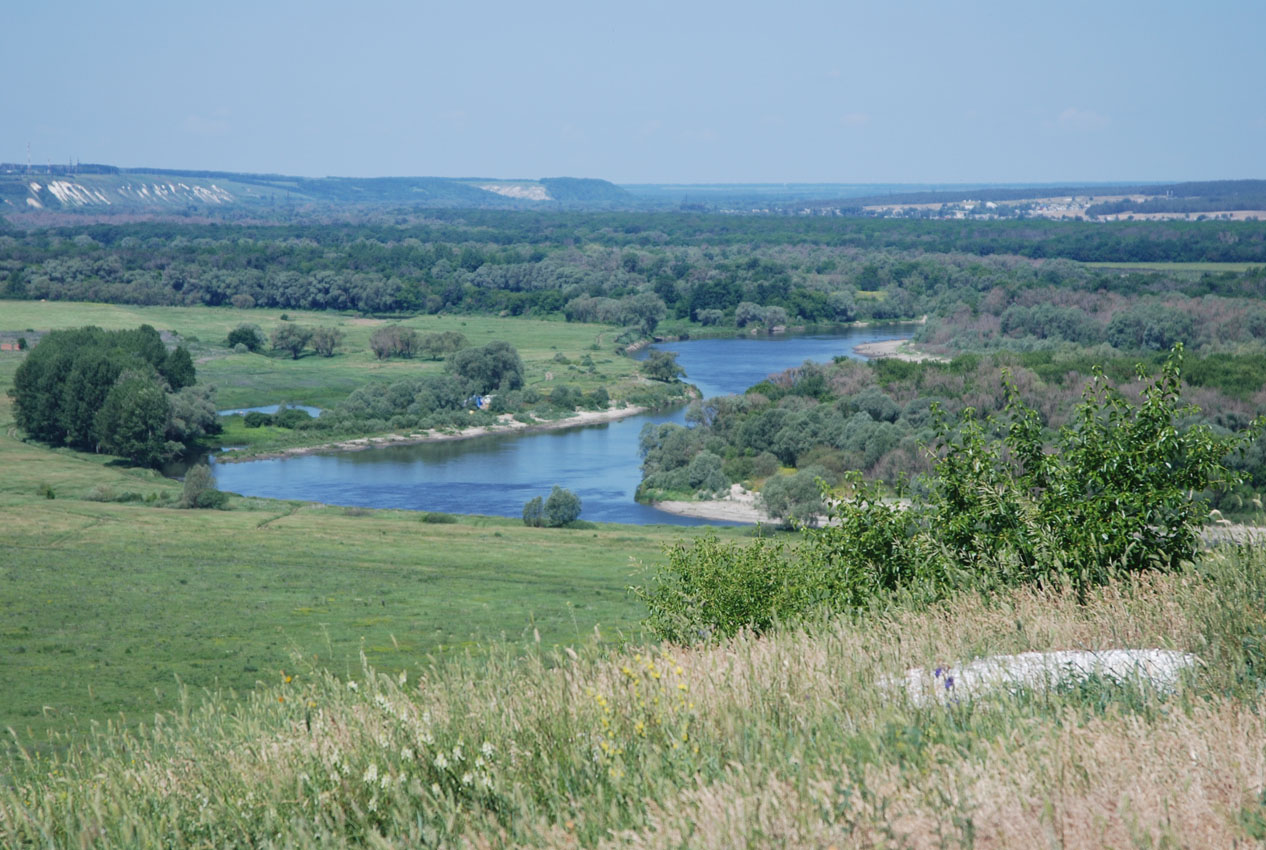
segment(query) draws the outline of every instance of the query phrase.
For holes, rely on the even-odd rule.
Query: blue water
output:
[[[378,448],[357,452],[338,452],[213,465],[219,489],[254,496],[312,501],[341,505],[520,517],[524,503],[535,496],[546,496],[555,483],[576,493],[582,499],[582,520],[624,523],[694,525],[718,523],[671,515],[634,502],[634,493],[640,480],[639,432],[646,423],[684,422],[685,407],[672,411],[641,415],[607,424],[554,431],[486,436],[467,440]],[[802,364],[806,360],[826,362],[837,356],[854,356],[853,347],[861,343],[909,336],[898,328],[860,329],[833,335],[694,340],[659,344],[654,347],[675,352],[687,378],[707,396],[739,393],[771,374]]]
[[[277,413],[284,405],[274,404],[264,406],[240,408],[217,411],[217,415],[221,416],[244,415],[251,412],[258,412],[270,415]],[[290,407],[306,411],[313,417],[319,417],[323,411],[319,408],[310,406],[300,405],[288,405],[284,407]]]

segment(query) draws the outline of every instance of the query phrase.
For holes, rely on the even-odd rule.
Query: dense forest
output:
[[[754,218],[674,214],[555,214],[464,211],[395,223],[281,225],[277,226],[136,224],[0,232],[0,297],[147,304],[351,310],[369,314],[458,312],[550,316],[606,321],[652,332],[661,317],[708,325],[797,325],[949,315],[959,303],[975,310],[985,294],[1002,286],[1010,292],[1053,289],[1127,296],[1144,292],[1261,297],[1264,272],[1170,276],[1081,266],[1072,261],[1266,262],[1266,227],[1256,223],[1180,223],[936,222]]]

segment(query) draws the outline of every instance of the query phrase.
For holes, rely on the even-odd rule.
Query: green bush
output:
[[[451,514],[439,512],[425,512],[420,516],[420,521],[424,523],[435,524],[454,524],[458,522],[458,518]]]
[[[208,466],[204,464],[198,464],[188,470],[185,477],[179,507],[194,509],[224,509],[228,500],[228,494],[214,488],[214,478]]]

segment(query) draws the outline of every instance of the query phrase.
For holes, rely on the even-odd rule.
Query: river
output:
[[[621,523],[693,525],[718,523],[672,515],[633,501],[640,478],[639,434],[645,423],[684,422],[684,408],[640,415],[607,424],[562,430],[486,436],[464,440],[378,448],[357,452],[335,452],[212,465],[219,489],[251,496],[321,502],[339,505],[520,517],[524,503],[535,496],[546,496],[555,483],[581,496],[584,520]],[[857,328],[838,334],[694,340],[656,344],[654,348],[676,352],[687,379],[707,397],[741,392],[767,376],[810,360],[826,363],[836,356],[857,356],[852,349],[859,344],[908,336],[905,328]]]

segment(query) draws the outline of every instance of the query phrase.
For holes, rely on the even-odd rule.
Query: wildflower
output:
[[[384,790],[388,789],[390,785],[391,778],[389,773],[384,773],[380,779],[380,787]]]
[[[378,769],[376,763],[371,763],[364,773],[363,780],[366,784],[371,784],[378,779]]]
[[[453,748],[452,754],[455,761],[462,761],[464,757],[463,754],[462,748],[459,744]]]
[[[474,765],[477,769],[481,769],[485,767],[486,763],[481,755],[475,757]]]
[[[433,783],[431,787],[432,793],[436,796],[440,796],[442,792],[441,786],[437,783]]]
[[[407,671],[402,670],[398,677],[398,682],[399,686],[404,687],[407,682]]]
[[[495,752],[495,748],[491,742],[486,741],[480,746],[480,751],[485,758],[492,759]]]
[[[412,760],[414,756],[414,752],[411,748],[406,746],[402,748],[401,753],[402,760],[407,761]]]
[[[378,807],[378,801],[376,793],[370,800],[368,806],[368,810],[371,812],[376,812]]]
[[[347,685],[350,690],[354,691],[358,691],[358,684],[354,681],[348,681]]]
[[[432,746],[434,743],[434,739],[429,731],[424,731],[421,736],[422,743],[428,746]]]
[[[478,775],[477,782],[480,787],[486,789],[491,789],[493,784],[491,777],[485,773]]]
[[[474,778],[471,772],[468,771],[463,773],[461,780],[462,784],[469,786],[473,785]]]
[[[280,703],[284,703],[285,701],[285,697],[279,695],[278,698],[278,702]]]
[[[441,770],[446,769],[449,765],[449,761],[443,752],[437,754],[434,760],[435,767]]]

